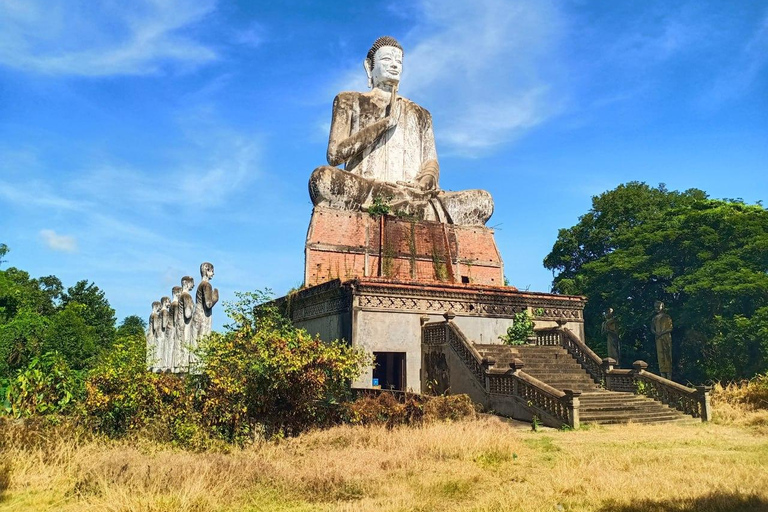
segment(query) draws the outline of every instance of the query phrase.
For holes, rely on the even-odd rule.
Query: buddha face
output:
[[[399,83],[402,70],[402,63],[403,53],[400,49],[390,46],[383,46],[377,50],[374,56],[371,72],[371,77],[374,88],[381,84],[395,84]]]

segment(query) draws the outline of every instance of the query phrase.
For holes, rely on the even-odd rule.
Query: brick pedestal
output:
[[[364,212],[356,212],[314,207],[305,248],[305,286],[312,286],[336,279],[346,280],[358,278],[376,277],[393,280],[426,283],[446,283],[502,286],[504,281],[503,264],[495,243],[493,229],[481,226],[458,226],[426,221],[417,221],[389,216],[373,216]]]

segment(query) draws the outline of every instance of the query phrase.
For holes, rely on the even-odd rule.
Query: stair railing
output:
[[[555,345],[559,345],[566,349],[579,363],[589,374],[596,383],[601,384],[605,384],[605,373],[603,370],[603,360],[570,330],[564,327],[554,327],[535,331],[536,344],[548,346]]]
[[[487,394],[509,396],[533,415],[538,417],[547,425],[557,427],[566,425],[576,429],[579,425],[579,391],[568,390],[560,391],[522,371],[523,362],[516,358],[509,369],[495,369],[493,359],[483,357],[452,320],[456,316],[451,312],[447,312],[444,316],[446,320],[442,322],[425,323],[422,327],[422,339],[424,344],[433,346],[447,344],[481,385]]]
[[[698,386],[693,389],[647,371],[648,364],[643,361],[635,361],[632,372],[636,386],[635,393],[644,395],[661,402],[679,411],[705,421],[711,421],[710,386]]]

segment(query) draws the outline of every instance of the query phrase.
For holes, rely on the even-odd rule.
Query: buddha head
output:
[[[375,88],[382,84],[391,85],[399,84],[402,68],[403,50],[398,41],[389,36],[382,36],[375,41],[369,50],[366,58],[364,61],[364,66],[368,79],[368,87]]]
[[[201,263],[200,270],[201,278],[204,280],[210,280],[214,275],[214,265],[208,262]]]
[[[181,286],[183,290],[183,291],[187,292],[191,291],[194,287],[194,278],[190,276],[184,276],[181,280]]]
[[[156,314],[160,312],[161,304],[159,301],[156,301],[152,302],[152,313],[154,313]]]
[[[664,303],[661,301],[656,300],[654,304],[654,309],[656,313],[661,313],[664,308]]]
[[[182,291],[182,290],[181,286],[174,286],[172,289],[172,302],[178,302],[179,297]]]
[[[161,306],[161,309],[165,309],[167,310],[170,304],[170,298],[166,296],[165,296],[161,298],[160,302]]]

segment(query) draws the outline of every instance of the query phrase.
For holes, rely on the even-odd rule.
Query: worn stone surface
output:
[[[664,303],[661,301],[656,301],[654,305],[655,314],[651,322],[651,331],[655,337],[659,370],[662,376],[671,380],[672,364],[672,339],[671,335],[673,328],[673,323],[671,318],[664,309]]]
[[[369,208],[377,198],[386,201],[394,211],[406,213],[420,219],[463,225],[484,225],[493,213],[493,200],[488,192],[480,190],[454,192],[444,191],[439,188],[439,169],[431,116],[426,109],[407,99],[397,95],[403,63],[403,52],[399,44],[391,38],[379,38],[372,47],[364,63],[372,90],[368,92],[341,92],[334,100],[327,159],[330,166],[321,166],[312,173],[309,182],[309,192],[314,205],[345,210],[359,210]],[[343,164],[344,170],[334,167]]]
[[[194,313],[195,303],[190,293],[194,287],[194,279],[190,276],[184,276],[181,280],[181,286],[182,290],[179,297],[179,305],[176,328],[178,342],[178,356],[175,367],[176,371],[185,371],[189,366],[189,346],[192,342],[193,336],[192,318]]]
[[[537,328],[552,327],[561,323],[583,338],[583,316],[584,298],[542,293],[522,292],[510,287],[429,283],[405,283],[369,278],[361,278],[343,282],[336,280],[304,289],[291,296],[291,301],[281,301],[293,323],[326,340],[342,339],[368,352],[405,352],[405,386],[417,392],[422,391],[422,375],[421,326],[424,321],[440,321],[447,310],[455,311],[454,321],[471,340],[480,343],[500,343],[498,337],[512,325],[514,314],[526,308],[533,314]],[[352,384],[356,387],[371,387],[373,368],[367,368]],[[450,379],[462,379],[461,374],[452,375]]]
[[[202,279],[196,293],[196,301],[190,293],[194,288],[194,279],[188,275],[181,279],[181,286],[172,287],[172,299],[164,296],[161,301],[153,302],[146,335],[147,364],[150,369],[156,371],[187,372],[194,361],[191,350],[197,346],[197,341],[212,332],[212,310],[219,298],[218,290],[211,286],[210,281],[214,274],[214,266],[207,262],[201,264],[200,270]]]
[[[159,335],[161,331],[160,326],[160,311],[161,305],[159,301],[152,302],[152,311],[148,320],[148,326],[146,334],[147,344],[147,363],[150,369],[155,369],[159,367],[160,348]]]
[[[604,314],[605,319],[601,326],[601,331],[606,337],[607,349],[608,357],[613,359],[618,362],[620,361],[619,354],[620,356],[618,328],[618,323],[615,317],[613,308],[608,308]]]
[[[493,230],[482,226],[460,226],[427,221],[416,221],[388,216],[383,218],[373,216],[367,213],[315,207],[308,232],[305,253],[305,284],[311,286],[337,278],[348,279],[359,277],[383,277],[404,281],[456,283],[490,285],[502,285],[504,279],[503,264],[495,243]]]
[[[196,294],[195,308],[192,323],[193,335],[190,345],[191,349],[196,348],[198,341],[212,332],[212,309],[219,299],[218,289],[212,287],[210,280],[214,275],[214,268],[212,264],[208,262],[203,262],[200,267],[201,281],[198,286]],[[195,362],[194,354],[190,352],[190,364]]]

